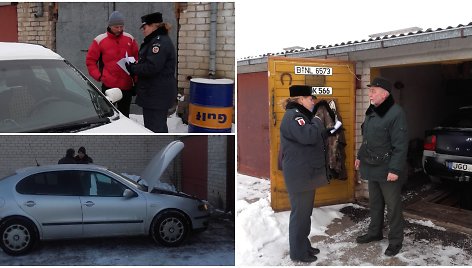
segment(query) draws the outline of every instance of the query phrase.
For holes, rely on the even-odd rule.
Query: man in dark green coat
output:
[[[355,168],[360,170],[361,178],[368,180],[370,214],[371,220],[367,234],[357,237],[357,243],[366,243],[383,240],[384,209],[387,204],[387,215],[390,230],[388,236],[389,244],[385,252],[386,256],[395,256],[402,248],[404,222],[402,209],[401,192],[402,185],[406,180],[406,162],[408,147],[408,137],[406,117],[402,108],[396,104],[391,94],[392,85],[390,81],[381,77],[376,77],[368,87],[371,106],[367,109],[365,120],[362,126],[363,140],[355,164]]]

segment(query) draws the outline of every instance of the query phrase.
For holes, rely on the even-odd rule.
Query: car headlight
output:
[[[208,210],[208,206],[207,203],[203,203],[199,205],[198,208],[200,211],[206,211]]]

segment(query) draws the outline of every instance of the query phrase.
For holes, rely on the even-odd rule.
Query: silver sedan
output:
[[[147,185],[117,174],[102,166],[73,164],[32,167],[19,170],[14,174],[0,179],[0,246],[8,255],[21,255],[29,252],[39,240],[116,236],[149,235],[154,241],[167,246],[179,246],[191,231],[207,229],[209,214],[206,202],[183,193],[168,191],[152,187],[170,162],[183,147],[181,142],[177,141],[170,144],[156,156],[141,176],[141,180],[145,181]]]

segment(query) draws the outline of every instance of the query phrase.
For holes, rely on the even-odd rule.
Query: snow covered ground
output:
[[[184,124],[181,118],[176,115],[176,113],[173,114],[167,118],[167,122],[168,128],[169,133],[188,133],[188,125]],[[130,114],[130,119],[142,125],[144,125],[143,116],[142,114]],[[234,133],[234,131],[235,127],[233,123],[232,126],[231,132]]]
[[[472,236],[451,231],[435,225],[430,220],[415,220],[407,218],[405,228],[405,238],[401,252],[396,257],[388,257],[383,254],[388,245],[387,238],[379,242],[360,245],[355,242],[355,238],[365,232],[369,223],[368,210],[356,204],[341,204],[313,209],[310,239],[313,245],[321,250],[317,260],[313,265],[357,266],[402,265],[470,265],[472,261]],[[257,265],[286,266],[304,264],[292,262],[289,257],[288,226],[290,211],[275,213],[270,206],[270,181],[239,174],[237,178],[236,225],[236,265]],[[388,230],[384,230],[385,238]]]

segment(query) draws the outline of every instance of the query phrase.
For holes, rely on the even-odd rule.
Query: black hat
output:
[[[289,87],[290,93],[290,97],[305,96],[311,96],[313,95],[312,88],[311,86],[303,85],[293,85]]]
[[[367,87],[380,87],[384,89],[390,93],[392,89],[392,84],[388,79],[381,77],[375,77],[371,84],[368,84]]]
[[[73,157],[74,157],[75,151],[73,148],[70,148],[66,150],[66,156]]]
[[[147,24],[148,25],[154,23],[158,23],[163,22],[162,15],[163,14],[159,12],[155,12],[155,13],[148,14],[141,17],[141,19],[142,23],[140,28]]]

